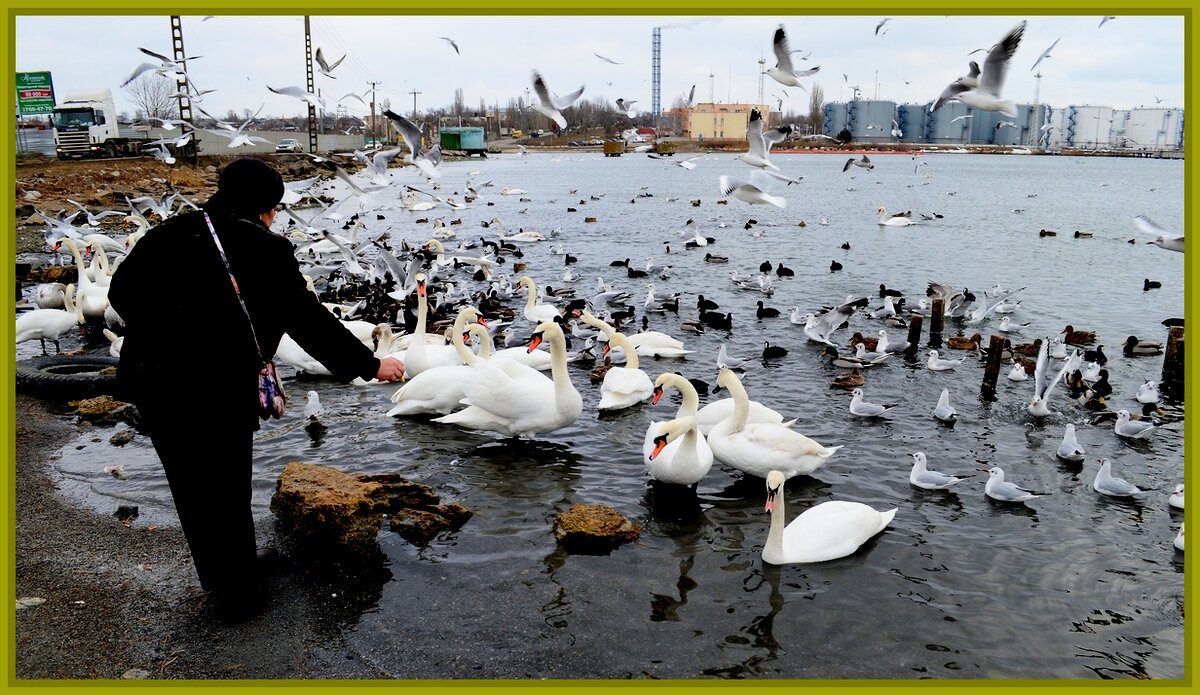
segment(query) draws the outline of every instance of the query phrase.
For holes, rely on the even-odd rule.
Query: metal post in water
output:
[[[1184,326],[1171,326],[1169,330],[1168,340],[1165,351],[1161,379],[1161,390],[1173,400],[1183,401],[1184,392],[1184,359],[1185,351]]]
[[[929,345],[935,348],[940,347],[941,343],[942,334],[944,327],[944,299],[940,298],[936,298],[932,300],[930,315],[931,320]]]
[[[1003,359],[1003,350],[1006,339],[1002,336],[994,335],[990,337],[985,372],[982,384],[981,393],[982,397],[987,400],[994,400],[996,395],[996,385]]]
[[[905,351],[907,355],[914,355],[919,347],[919,342],[921,335],[923,324],[923,317],[915,313],[911,313],[909,321],[909,330],[907,338],[909,348]]]

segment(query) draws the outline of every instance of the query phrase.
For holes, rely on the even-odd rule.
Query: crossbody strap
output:
[[[263,359],[261,348],[258,342],[253,322],[250,317],[248,310],[240,294],[237,282],[211,220],[206,211],[202,213],[206,222],[229,277],[234,291],[240,305],[248,321],[255,344],[256,350],[259,353],[260,359]]]

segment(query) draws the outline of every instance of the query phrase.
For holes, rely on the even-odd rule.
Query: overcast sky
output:
[[[1041,65],[1041,101],[1057,108],[1073,105],[1106,105],[1118,108],[1184,106],[1184,23],[1182,17],[1119,16],[1098,27],[1102,16],[893,16],[876,35],[881,17],[771,16],[751,17],[496,17],[312,16],[313,43],[330,62],[347,55],[331,79],[317,74],[316,85],[331,102],[349,92],[365,92],[369,81],[379,82],[377,100],[390,99],[393,108],[411,113],[415,89],[418,111],[451,104],[456,86],[463,88],[467,107],[476,107],[482,97],[489,106],[526,94],[536,67],[552,91],[565,95],[586,83],[585,98],[636,100],[638,111],[651,108],[651,28],[662,26],[662,108],[696,85],[696,101],[750,102],[758,97],[761,57],[773,66],[772,36],[779,23],[785,25],[797,67],[821,66],[820,72],[803,82],[822,86],[827,101],[848,101],[857,85],[863,97],[926,104],[967,69],[969,51],[992,46],[1023,18],[1029,24],[1011,65],[1003,96],[1018,103],[1032,103],[1037,85],[1030,67],[1057,38],[1062,40]],[[183,25],[187,54],[202,56],[189,66],[189,76],[201,89],[217,89],[199,105],[216,116],[265,104],[264,115],[298,115],[307,109],[299,100],[270,93],[266,87],[305,86],[303,17],[299,16],[184,16]],[[17,71],[51,70],[57,97],[77,89],[112,88],[120,112],[136,108],[118,86],[139,63],[149,60],[137,47],[171,55],[170,20],[164,17],[17,16],[15,50]],[[808,96],[797,88],[788,88],[783,107],[806,113]],[[773,94],[784,95],[783,87],[765,75],[764,99],[776,106]],[[355,101],[343,101],[349,113],[361,116],[365,109]],[[439,36],[454,39],[461,55]],[[596,57],[597,53],[622,64],[613,65]]]

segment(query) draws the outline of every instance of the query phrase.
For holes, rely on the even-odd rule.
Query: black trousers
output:
[[[149,435],[165,471],[180,522],[188,543],[202,588],[227,601],[253,601],[262,596],[262,581],[256,564],[256,541],[251,507],[252,479],[253,432],[247,429],[217,426],[200,430],[193,424],[186,427],[158,423]]]

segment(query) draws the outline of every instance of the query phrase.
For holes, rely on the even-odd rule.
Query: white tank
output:
[[[1175,150],[1181,148],[1183,125],[1183,110],[1175,108],[1146,108],[1130,110],[1125,130],[1126,146],[1133,149],[1149,149],[1153,150],[1166,149]]]

